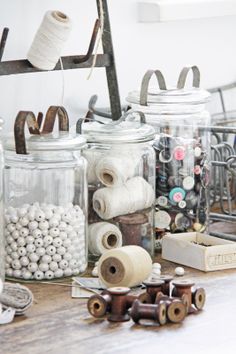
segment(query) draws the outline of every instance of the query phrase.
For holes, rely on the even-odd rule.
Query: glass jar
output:
[[[119,121],[106,124],[96,121],[84,123],[82,127],[82,131],[88,142],[88,149],[83,152],[88,162],[89,215],[88,213],[89,233],[88,247],[91,260],[95,260],[105,252],[110,249],[126,245],[137,245],[143,247],[153,256],[154,250],[154,238],[153,234],[154,218],[155,184],[155,153],[152,146],[155,130],[145,122],[144,115],[140,112],[140,121],[131,121],[138,113],[122,117]]]
[[[156,203],[155,224],[157,239],[157,247],[161,247],[161,237],[167,232],[173,233],[195,231],[204,232],[208,224],[208,190],[210,166],[210,134],[207,128],[210,124],[210,116],[205,107],[210,97],[209,93],[199,88],[200,78],[199,68],[195,66],[190,68],[184,68],[179,77],[177,88],[167,89],[162,72],[149,70],[143,77],[141,90],[129,93],[127,99],[133,110],[142,111],[145,115],[147,123],[153,126],[156,131],[156,137],[153,145],[156,153]],[[184,87],[189,70],[193,70],[193,86],[189,90]],[[159,84],[159,91],[149,87],[149,82],[154,73]]]
[[[0,140],[0,278],[3,282],[5,278],[5,251],[4,232],[3,212],[3,164],[4,166],[3,159],[3,152],[2,143]],[[0,117],[0,130],[1,132],[3,121]]]
[[[61,119],[63,111],[54,107],[54,111],[48,111],[42,132],[40,133],[34,116],[32,112],[20,112],[16,118],[15,127],[15,140],[9,137],[5,141],[5,158],[4,181],[6,255],[6,273],[7,277],[21,278],[25,280],[47,280],[80,274],[86,270],[87,262],[86,220],[87,214],[87,186],[86,173],[87,163],[81,154],[81,150],[85,145],[86,141],[83,136],[69,134],[69,122],[64,114],[64,123]],[[52,134],[52,127],[57,113],[59,117],[59,132]],[[24,121],[28,123],[31,135],[24,139]]]

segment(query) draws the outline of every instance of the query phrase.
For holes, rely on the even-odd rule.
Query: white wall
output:
[[[143,73],[150,68],[160,68],[164,73],[169,84],[174,85],[180,70],[184,65],[196,64],[200,67],[202,75],[202,86],[208,88],[236,80],[236,47],[235,43],[236,27],[235,17],[217,18],[152,24],[138,23],[137,18],[137,0],[108,0],[119,83],[122,102],[124,102],[127,92],[139,86]],[[25,58],[29,46],[45,12],[50,9],[58,9],[68,14],[73,20],[73,31],[62,55],[77,54],[85,54],[90,37],[96,15],[95,0],[0,0],[0,30],[5,26],[11,28],[3,60]],[[20,110],[46,111],[47,107],[52,104],[60,104],[62,91],[62,72],[48,73],[21,75],[6,77],[0,77],[0,114],[5,120],[5,130],[11,130],[16,113]],[[95,69],[91,79],[87,81],[88,70],[76,70],[64,72],[65,82],[65,91],[64,104],[70,114],[73,122],[86,111],[88,100],[92,94],[97,93],[99,97],[99,107],[108,105],[107,87],[104,69]],[[230,105],[233,100],[233,93],[230,98]]]

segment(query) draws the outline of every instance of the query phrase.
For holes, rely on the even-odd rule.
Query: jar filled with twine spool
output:
[[[16,117],[14,129],[15,136],[6,137],[4,143],[5,162],[4,173],[4,184],[6,256],[5,260],[6,276],[31,281],[50,280],[82,274],[87,268],[87,186],[86,174],[87,163],[81,153],[87,141],[81,135],[73,134],[69,131],[69,120],[66,110],[60,106],[51,106],[46,113],[42,128],[32,112],[20,111]],[[59,131],[53,131],[55,120],[59,120]],[[28,126],[29,134],[26,134],[26,125]]]
[[[151,256],[154,252],[154,238],[153,233],[155,190],[155,154],[152,144],[155,132],[154,128],[146,124],[143,113],[136,112],[132,114],[126,114],[118,121],[105,124],[98,121],[87,122],[82,124],[78,121],[77,128],[87,138],[88,148],[82,152],[88,163],[89,212],[88,217],[88,247],[91,261],[96,259],[109,250],[123,246],[132,245],[140,246],[147,250]]]
[[[207,229],[209,212],[210,151],[210,135],[208,127],[210,126],[210,115],[206,108],[206,104],[210,98],[210,93],[200,88],[200,72],[197,66],[183,68],[179,76],[176,88],[167,88],[164,77],[160,70],[148,70],[143,77],[140,90],[129,92],[127,100],[133,111],[138,110],[145,114],[146,121],[156,129],[156,136],[153,144],[156,154],[156,201],[155,224],[157,239],[157,247],[161,247],[162,236],[167,232],[175,233],[196,231],[203,232]],[[186,83],[188,75],[192,70],[193,80],[191,87],[187,87]],[[153,76],[157,80],[159,88],[150,87],[150,81]]]

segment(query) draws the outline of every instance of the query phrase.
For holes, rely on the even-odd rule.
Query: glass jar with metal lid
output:
[[[143,247],[152,255],[154,251],[154,241],[153,230],[154,214],[153,210],[155,198],[155,154],[152,144],[155,133],[154,128],[146,124],[143,113],[134,112],[133,114],[125,115],[118,121],[105,124],[97,121],[88,122],[83,124],[79,121],[77,125],[77,132],[81,130],[88,142],[88,149],[83,152],[88,162],[89,208],[88,220],[89,224],[89,237],[88,246],[91,260],[95,260],[107,250],[125,245],[137,245]],[[140,115],[138,121],[132,121],[138,115]]]
[[[167,89],[164,77],[159,70],[154,71],[150,70],[143,76],[141,90],[129,93],[127,99],[133,110],[141,110],[145,115],[147,123],[153,126],[156,131],[156,137],[153,145],[156,152],[156,203],[155,224],[157,235],[159,240],[167,231],[173,233],[177,232],[198,231],[203,232],[206,228],[208,220],[208,194],[210,147],[210,139],[208,127],[210,123],[210,116],[205,107],[210,97],[209,93],[199,88],[200,80],[200,73],[197,66],[182,69],[179,77],[177,87],[172,89]],[[152,75],[156,76],[159,86],[159,91],[148,87]],[[185,88],[186,79],[191,69],[193,73],[193,86],[189,89]]]
[[[47,280],[80,274],[86,270],[87,264],[87,241],[86,237],[87,197],[87,181],[86,176],[87,162],[81,154],[81,149],[85,147],[86,141],[84,137],[69,132],[69,122],[67,114],[63,107],[51,106],[47,112],[41,132],[40,129],[41,116],[36,120],[33,113],[22,111],[17,115],[14,128],[15,139],[9,137],[5,139],[5,158],[4,181],[6,255],[6,273],[7,277],[21,278],[25,280]],[[53,133],[53,128],[56,117],[59,119],[59,129],[58,133]],[[30,135],[25,137],[25,123],[27,123]]]
[[[0,139],[0,278],[3,282],[4,281],[5,275],[5,261],[4,263],[5,255],[5,249],[4,235],[3,208],[3,164],[4,166],[3,159],[3,153],[2,142]],[[0,117],[0,132],[2,129],[3,121]]]

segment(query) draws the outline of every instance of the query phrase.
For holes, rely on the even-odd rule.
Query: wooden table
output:
[[[20,354],[44,354],[97,353],[101,354],[118,353],[154,353],[167,354],[174,353],[179,354],[192,353],[205,354],[218,353],[231,354],[236,352],[236,328],[235,324],[236,306],[236,270],[230,270],[206,274],[186,267],[186,278],[194,279],[197,285],[205,287],[207,294],[207,302],[204,310],[196,315],[189,315],[182,324],[171,324],[161,327],[151,325],[147,326],[136,325],[131,321],[124,323],[110,323],[105,320],[97,320],[91,317],[86,308],[86,300],[71,299],[71,289],[56,285],[30,284],[29,288],[33,291],[35,298],[35,305],[28,311],[26,316],[15,318],[14,323],[0,327],[0,354],[7,354],[15,353]],[[176,264],[162,261],[163,274],[173,274]],[[157,256],[157,261],[161,259]]]

